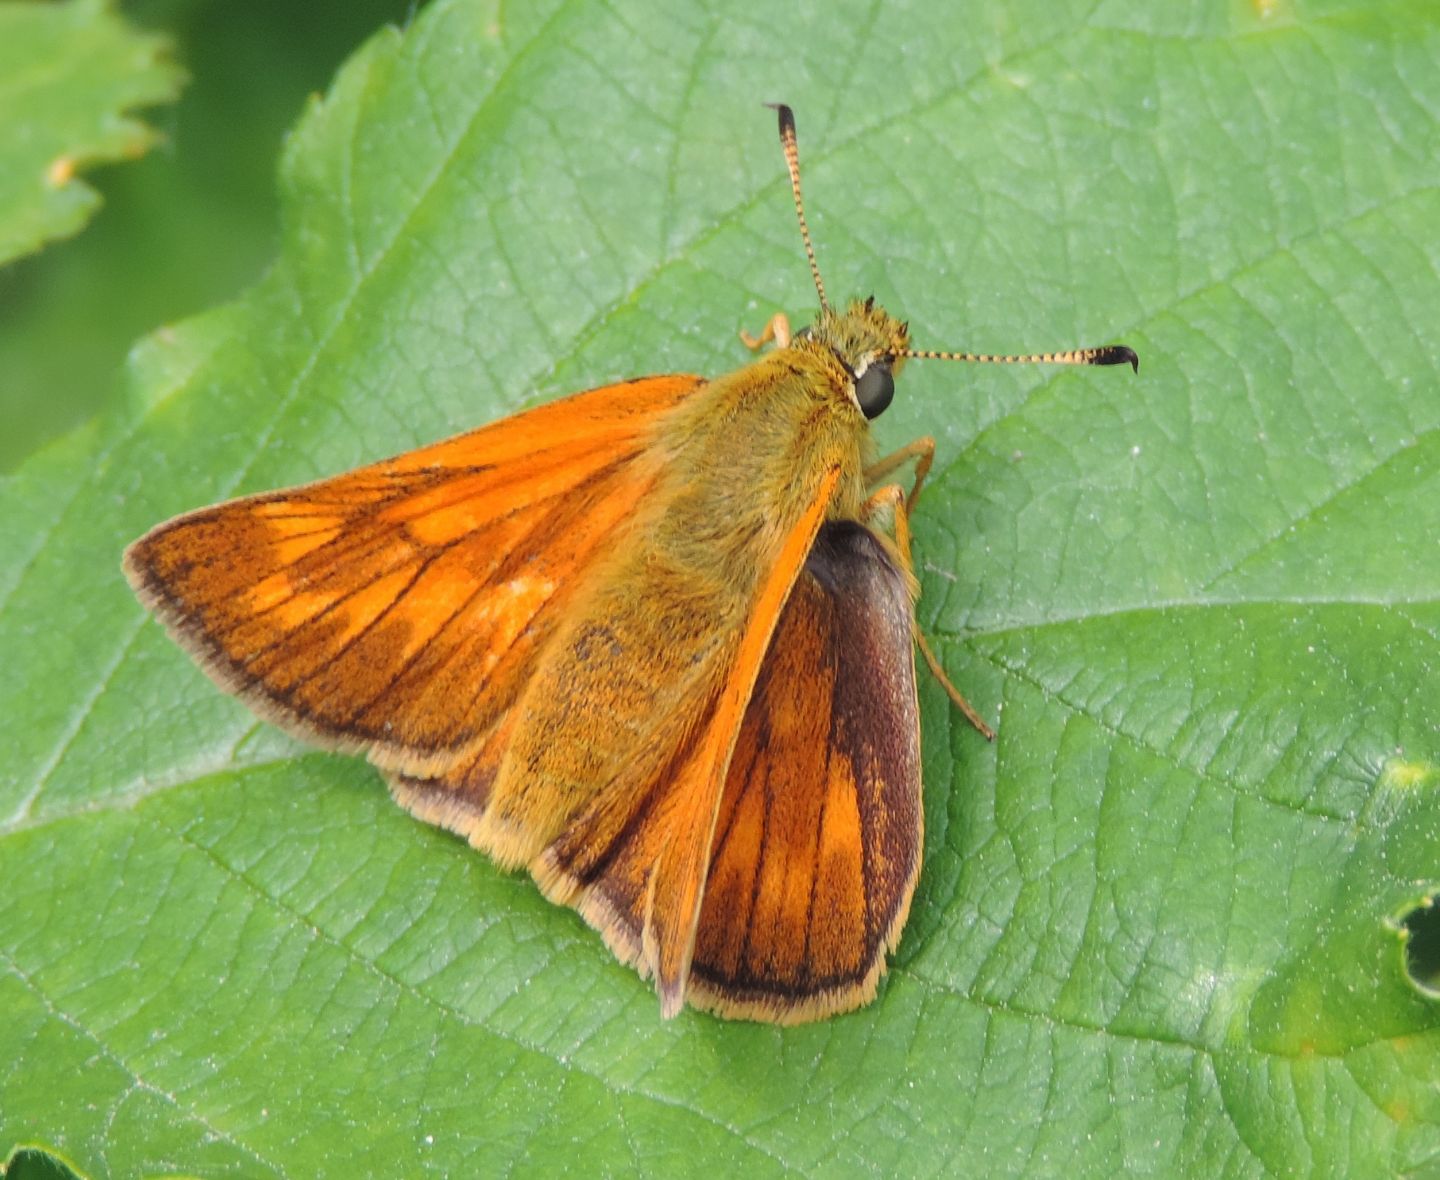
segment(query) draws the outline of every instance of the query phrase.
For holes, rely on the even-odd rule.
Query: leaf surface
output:
[[[0,264],[40,248],[47,241],[77,233],[100,206],[99,195],[76,174],[89,165],[139,157],[155,143],[155,132],[130,114],[134,109],[173,100],[180,89],[184,74],[166,58],[164,39],[130,29],[105,0],[68,0],[62,3],[0,3]]]
[[[7,488],[0,543],[0,702],[9,748],[0,804],[0,1142],[51,1143],[92,1176],[172,1171],[243,1175],[681,1173],[696,1166],[761,1175],[1387,1175],[1440,1168],[1440,1012],[1407,975],[1402,919],[1440,886],[1440,371],[1432,313],[1440,303],[1440,20],[1428,2],[1236,5],[1195,11],[1129,2],[980,4],[961,21],[938,6],[830,6],[781,33],[757,10],[572,3],[507,6],[436,0],[405,33],[384,32],[357,54],[295,131],[280,174],[285,234],[275,268],[243,299],[148,341],[135,361],[128,411],[31,462]],[[744,362],[735,332],[812,303],[770,115],[757,99],[785,99],[797,109],[811,225],[833,296],[876,293],[922,345],[1004,352],[1126,341],[1142,354],[1141,374],[912,365],[879,429],[882,445],[933,432],[941,455],[914,524],[927,627],[948,669],[1000,732],[990,747],[923,685],[927,855],[909,926],[879,1000],[859,1014],[787,1031],[687,1014],[662,1025],[653,994],[572,914],[396,808],[363,762],[304,751],[216,692],[142,614],[119,577],[123,543],[176,510],[345,469],[573,389],[650,371],[720,372]]]

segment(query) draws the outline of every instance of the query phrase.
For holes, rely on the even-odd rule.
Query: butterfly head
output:
[[[873,296],[865,300],[856,300],[842,312],[828,305],[823,306],[814,323],[797,334],[799,339],[807,339],[827,349],[844,368],[851,381],[855,401],[867,419],[874,419],[889,406],[894,396],[894,380],[903,365],[908,347],[908,324],[893,317],[876,305]]]

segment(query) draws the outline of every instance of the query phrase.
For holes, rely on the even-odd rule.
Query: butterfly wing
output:
[[[484,749],[431,777],[391,776],[399,801],[423,818],[450,827],[506,864],[526,864],[549,897],[578,909],[620,958],[656,980],[664,1015],[674,1015],[684,1003],[714,827],[732,749],[780,613],[819,531],[839,477],[839,467],[828,470],[767,559],[758,585],[744,593],[745,609],[734,628],[696,609],[694,597],[672,582],[660,593],[664,552],[641,550],[573,613],[576,620],[556,641],[521,701]],[[647,652],[644,679],[633,677],[636,650]]]
[[[183,515],[157,527],[126,550],[124,568],[138,595],[217,682],[267,717],[308,738],[339,748],[366,750],[377,765],[414,774],[444,765],[491,734],[523,688],[532,664],[591,566],[613,545],[659,476],[651,442],[656,425],[703,382],[695,376],[642,378],[579,394],[413,452],[303,487],[239,499]]]
[[[801,495],[766,528],[735,528],[727,535],[745,539],[744,577],[722,584],[683,575],[695,547],[694,522],[734,506],[727,487],[708,485],[725,502],[684,507],[685,487],[674,480],[664,421],[702,382],[677,376],[648,379],[578,395],[442,443],[305,487],[237,500],[182,516],[153,530],[127,550],[125,569],[140,596],[217,681],[267,716],[312,739],[366,752],[386,773],[397,799],[420,817],[460,832],[506,867],[527,866],[549,897],[578,909],[622,959],[656,979],[665,1015],[678,1012],[686,996],[715,828],[731,758],[775,628],[829,508],[844,462],[827,459],[790,485]]]
[[[824,527],[784,609],[749,703],[724,785],[690,979],[691,1000],[724,1015],[789,1023],[819,1018],[869,1002],[905,921],[918,874],[922,841],[922,798],[912,631],[913,605],[904,574],[891,552],[863,525],[841,521]]]

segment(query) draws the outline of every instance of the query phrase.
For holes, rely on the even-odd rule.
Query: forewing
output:
[[[780,537],[733,628],[697,614],[685,596],[649,581],[664,561],[641,559],[598,589],[583,605],[592,620],[559,636],[523,700],[478,754],[429,777],[391,776],[397,797],[416,814],[460,832],[505,864],[526,864],[548,897],[574,907],[601,932],[616,955],[656,981],[664,1015],[675,1015],[684,1001],[713,831],[729,757],[781,609],[812,545],[838,480],[839,468],[826,472],[803,510]]]
[[[818,1018],[869,1002],[905,921],[918,874],[922,845],[922,801],[911,599],[896,559],[877,537],[858,523],[836,522],[824,527],[785,606],[746,712],[722,796],[690,980],[691,1000],[722,1014],[788,1023]]]
[[[221,686],[243,697],[262,714],[313,740],[348,749],[367,749],[373,761],[391,770],[424,773],[487,738],[522,690],[535,658],[591,566],[614,541],[658,478],[660,460],[650,446],[656,424],[702,382],[695,376],[643,378],[575,395],[416,451],[303,487],[239,499],[190,513],[160,525],[127,549],[124,568],[138,595]]]

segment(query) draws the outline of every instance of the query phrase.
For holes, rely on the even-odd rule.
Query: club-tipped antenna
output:
[[[1021,355],[1004,355],[928,350],[906,349],[896,355],[917,359],[931,359],[1000,364],[1030,364],[1035,363],[1103,366],[1129,363],[1138,373],[1138,355],[1124,344],[1059,352]]]
[[[822,309],[830,310],[804,212],[801,187],[795,119],[790,107],[784,103],[767,104],[778,112],[780,138],[789,174],[796,212],[809,265]]]

